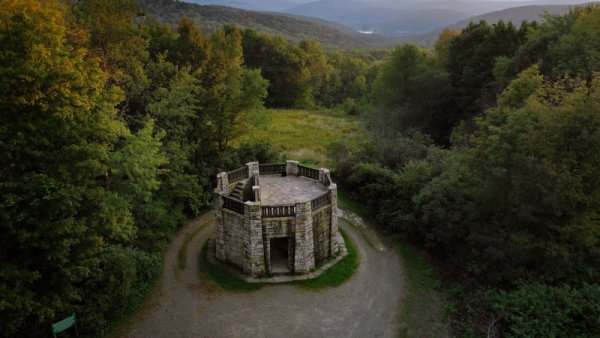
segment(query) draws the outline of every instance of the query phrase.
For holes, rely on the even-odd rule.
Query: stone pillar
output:
[[[295,253],[295,237],[288,237],[288,267],[289,271],[294,272],[295,256],[293,253]]]
[[[228,175],[226,172],[222,172],[218,174],[217,175],[217,191],[225,194],[229,193],[229,186]]]
[[[305,202],[300,202],[295,204],[295,239],[294,262],[294,273],[307,273],[315,267],[314,246],[314,240],[312,222],[312,215],[311,204],[310,200]]]
[[[298,161],[288,160],[286,162],[286,174],[289,175],[297,176],[299,172],[298,163]]]
[[[261,198],[260,197],[260,187],[258,186],[253,186],[252,189],[253,190],[254,202],[260,202]]]
[[[261,208],[260,203],[247,201],[245,204],[244,210],[245,248],[244,247],[245,257],[244,272],[253,276],[256,277],[266,272],[265,265],[264,252],[263,233],[261,217]]]
[[[222,199],[220,193],[214,193],[214,203],[215,225],[216,228],[215,233],[216,258],[222,261],[226,260],[225,244],[224,233],[224,226],[222,206]]]
[[[256,172],[258,173],[259,171],[259,163],[257,162],[248,162],[250,163],[246,163],[246,165],[248,168],[248,177],[252,177],[253,173]]]
[[[328,186],[332,183],[333,183],[331,179],[330,172],[328,169],[324,168],[320,168],[319,171],[319,182],[324,185],[327,186]]]
[[[338,228],[337,205],[337,185],[332,182],[328,188],[331,207],[331,217],[330,240],[330,255],[337,253],[338,249],[337,236]]]
[[[264,255],[265,266],[265,270],[269,275],[272,271],[272,266],[271,257],[270,252],[271,254],[270,245],[270,239],[265,237],[263,237]]]

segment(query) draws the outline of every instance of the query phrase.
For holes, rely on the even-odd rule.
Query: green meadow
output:
[[[268,109],[261,113],[254,113],[242,117],[241,129],[234,143],[238,144],[247,143],[254,140],[270,144],[276,151],[280,153],[281,159],[293,159],[312,166],[326,166],[330,167],[334,164],[328,154],[332,144],[341,144],[354,149],[363,146],[366,138],[364,122],[357,117],[330,111],[314,111],[294,109]]]

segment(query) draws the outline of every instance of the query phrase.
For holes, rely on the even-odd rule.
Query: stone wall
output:
[[[337,185],[331,182],[328,187],[330,203],[330,216],[331,214],[330,223],[330,242],[329,240],[330,248],[330,253],[333,254],[338,253],[338,242],[337,244],[338,235],[337,237],[338,232],[337,201],[338,197],[337,196]]]
[[[275,238],[294,238],[295,224],[295,217],[283,217],[281,218],[268,218],[262,220],[265,264],[266,271],[271,271],[271,256],[270,239]],[[295,241],[293,240],[288,242],[288,269],[293,272],[294,264],[294,254],[295,250],[294,245]]]
[[[313,227],[312,220],[311,201],[306,202],[296,203],[295,208],[295,234],[294,271],[296,273],[308,273],[315,267],[314,246]]]
[[[295,223],[295,217],[283,217],[281,218],[267,218],[262,220],[263,230],[263,234],[264,238],[270,238],[291,237],[293,236]]]
[[[253,276],[257,276],[266,272],[264,253],[264,247],[262,223],[261,210],[260,203],[252,202],[245,202],[244,223],[244,227],[246,231],[246,245],[245,249],[246,257],[246,261],[244,267],[243,266],[245,272]]]
[[[223,224],[223,248],[225,260],[241,268],[245,265],[245,258],[246,254],[244,249],[246,241],[246,238],[244,222],[244,216],[234,212],[224,209],[223,210],[222,214]]]
[[[330,250],[330,240],[331,232],[330,234],[331,218],[331,206],[324,206],[313,212],[312,220],[314,241],[315,261],[317,263],[331,255]]]

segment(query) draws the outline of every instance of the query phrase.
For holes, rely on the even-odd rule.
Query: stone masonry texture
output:
[[[230,263],[239,268],[246,274],[257,277],[271,274],[271,260],[272,256],[271,239],[287,239],[287,260],[288,273],[299,274],[309,273],[322,261],[336,254],[338,250],[337,239],[338,228],[336,212],[337,208],[337,187],[332,181],[328,170],[323,168],[318,170],[318,180],[300,176],[299,165],[297,161],[287,161],[285,165],[287,176],[269,175],[259,176],[259,184],[253,188],[263,197],[257,201],[237,200],[230,195],[234,186],[229,184],[227,173],[217,175],[218,183],[215,192],[215,201],[216,231],[215,236],[216,258],[221,261]],[[246,164],[249,173],[259,174],[259,163],[251,162]]]

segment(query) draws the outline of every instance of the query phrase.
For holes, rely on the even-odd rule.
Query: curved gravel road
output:
[[[399,312],[404,283],[401,262],[397,254],[380,243],[374,248],[361,232],[341,219],[341,225],[355,243],[360,253],[360,268],[352,279],[340,286],[319,291],[306,290],[292,285],[268,285],[255,292],[243,293],[216,290],[198,276],[197,265],[200,249],[214,230],[214,219],[211,211],[184,227],[174,238],[165,254],[162,274],[158,290],[128,324],[121,328],[119,335],[125,337],[394,337],[398,335],[400,324]],[[177,271],[178,251],[190,236],[186,267],[183,271]]]

